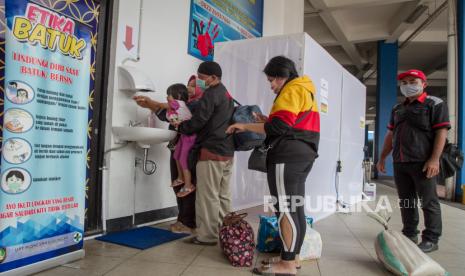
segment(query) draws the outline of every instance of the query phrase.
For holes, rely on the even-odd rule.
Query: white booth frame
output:
[[[273,57],[279,55],[287,56],[295,62],[299,74],[310,76],[317,90],[317,98],[321,121],[321,133],[318,157],[306,182],[306,213],[317,221],[336,212],[336,200],[348,205],[361,201],[363,186],[363,171],[362,167],[365,130],[365,117],[366,87],[339,64],[329,53],[306,33],[218,43],[215,46],[215,59],[223,69],[222,81],[236,100],[245,105],[258,105],[264,113],[268,114],[275,96],[272,92],[263,70],[267,62]],[[268,193],[266,174],[248,170],[247,163],[250,152],[236,152],[234,173],[231,182],[234,209],[239,210],[264,204]],[[338,160],[341,164],[343,170],[337,174]]]

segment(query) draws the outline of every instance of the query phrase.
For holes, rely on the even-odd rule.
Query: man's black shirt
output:
[[[450,124],[447,105],[442,99],[424,93],[415,100],[410,103],[407,98],[404,103],[398,104],[393,107],[389,124],[387,128],[393,132],[393,159],[395,163],[412,162],[425,162],[431,157],[433,149],[436,130],[443,128],[450,129]]]

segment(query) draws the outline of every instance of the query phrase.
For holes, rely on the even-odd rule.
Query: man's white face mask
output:
[[[400,86],[400,90],[402,94],[406,97],[410,97],[415,96],[423,92],[423,84],[403,84],[401,85]]]

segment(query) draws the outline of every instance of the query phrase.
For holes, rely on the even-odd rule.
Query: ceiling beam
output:
[[[376,42],[381,40],[385,40],[390,43],[394,42],[400,38],[403,33],[399,33],[395,32],[398,34],[390,33],[382,34],[375,34],[368,36],[367,35],[353,34],[349,37],[347,37],[349,42],[353,44],[357,44],[371,42]],[[447,44],[447,31],[440,30],[428,31],[430,30],[425,30],[412,41],[411,43]],[[320,43],[323,46],[335,46],[342,44],[338,41],[324,41]],[[403,40],[399,40],[400,44]]]
[[[407,20],[417,8],[421,2],[420,0],[413,0],[411,1],[399,1],[402,2],[407,2],[402,7],[400,11],[392,20],[390,28],[390,35],[386,36],[372,37],[371,36],[370,41],[374,41],[385,40],[389,43],[392,43],[398,40],[403,33],[411,26],[411,23],[406,23]],[[364,68],[358,68],[360,69],[356,76],[357,78],[361,79],[370,74],[374,71],[376,71],[376,62],[373,54],[372,56],[369,57],[367,62],[372,65]],[[353,43],[366,42],[359,39],[351,39],[350,42]],[[375,52],[373,48],[372,53]]]
[[[398,40],[403,33],[413,24],[411,23],[407,23],[406,21],[412,14],[417,8],[421,1],[417,0],[416,1],[412,1],[407,3],[403,5],[399,13],[392,19],[390,29],[390,37],[386,39],[387,44],[388,43],[393,43]]]
[[[323,47],[329,47],[340,46],[340,43],[337,41],[333,41],[327,40],[329,41],[322,41],[320,42],[319,40],[319,44]]]
[[[330,11],[345,9],[354,9],[365,8],[369,7],[386,5],[416,1],[414,0],[359,0],[353,1],[341,0],[338,2],[340,3],[327,5],[327,10]],[[336,2],[334,0],[332,1],[325,1],[328,2],[334,2],[332,3]],[[318,8],[314,6],[314,8],[316,8],[317,9]]]
[[[376,47],[373,47],[367,51],[367,53],[366,57],[367,63],[361,71],[360,69],[358,73],[357,71],[356,77],[360,80],[367,78],[376,72],[377,68],[377,51]]]
[[[410,41],[410,43],[426,43],[433,44],[431,43],[443,44],[447,44],[448,42],[448,35],[447,30],[423,30],[420,34]]]
[[[326,3],[322,0],[307,0],[314,8],[320,11],[319,14],[321,18],[329,29],[336,39],[340,42],[341,46],[350,58],[355,66],[359,69],[363,69],[363,60],[355,45],[350,42],[339,24],[336,20],[331,12],[327,8]]]
[[[430,15],[402,42],[399,46],[399,50],[403,49],[405,47],[420,34],[433,22],[440,16],[443,11],[447,10],[448,1],[444,1],[439,7],[437,7],[435,11]]]
[[[447,53],[446,53],[442,55],[437,59],[434,62],[430,63],[430,66],[424,69],[423,72],[424,72],[426,76],[428,76],[437,71],[440,71],[445,69],[446,67],[447,69],[447,62],[448,58]]]
[[[348,42],[352,44],[357,44],[370,42],[374,42],[382,40],[385,40],[390,37],[388,33],[385,34],[379,34],[367,36],[368,35],[362,35],[356,34],[358,35],[352,35],[349,37],[347,37]],[[328,46],[340,46],[342,42],[336,41],[321,41],[323,42],[319,42],[323,47]],[[311,33],[311,30],[306,32]]]
[[[319,12],[305,12],[304,14],[304,18],[308,18],[319,17]]]
[[[444,87],[447,86],[447,80],[445,79],[428,79],[428,86],[440,87]],[[377,82],[378,81],[374,78],[369,78],[371,79],[366,79],[364,82],[365,85],[370,85],[375,86]]]
[[[413,24],[416,22],[407,23],[406,22],[423,1],[419,0],[414,0],[404,4],[401,8],[400,12],[393,18],[390,28],[390,36],[386,40],[387,43],[393,43],[399,40],[400,36]],[[374,55],[369,58],[368,62],[374,65],[366,70],[362,70],[356,75],[360,79],[365,78],[369,76],[377,71],[377,63]],[[414,20],[417,21],[419,14]],[[375,52],[373,48],[373,53]]]
[[[366,95],[366,99],[367,103],[375,103],[377,100],[377,96],[372,96],[368,95],[367,97]],[[396,101],[398,102],[403,101],[404,97],[400,96],[397,96],[397,97]]]
[[[374,69],[376,65],[377,64],[368,63],[368,65],[364,68],[358,72],[356,72],[358,73],[354,76],[359,79],[363,79],[368,73],[368,72],[372,72],[376,69]]]

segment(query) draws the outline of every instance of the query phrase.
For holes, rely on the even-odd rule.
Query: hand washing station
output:
[[[146,149],[150,148],[150,145],[163,143],[171,140],[175,138],[177,132],[169,130],[156,128],[143,127],[135,126],[137,127],[125,126],[117,126],[112,128],[113,133],[118,140],[121,141],[136,142],[139,147]]]
[[[130,121],[129,126],[113,126],[112,131],[115,138],[115,143],[117,144],[121,143],[134,142],[140,147],[144,149],[143,171],[147,174],[153,174],[156,169],[156,165],[152,160],[147,160],[148,150],[151,146],[151,145],[165,143],[175,138],[176,132],[171,130],[139,126]],[[146,74],[134,67],[124,65],[119,67],[119,90],[132,95],[138,92],[154,92],[155,90],[153,83]],[[153,165],[151,170],[146,169],[148,163]]]

